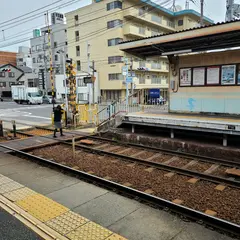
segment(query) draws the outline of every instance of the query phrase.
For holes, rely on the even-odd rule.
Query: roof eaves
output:
[[[196,15],[197,17],[201,17],[200,13],[199,13],[196,11],[192,9],[184,9],[186,10],[177,11],[179,12],[174,12],[174,15],[177,16],[189,14]],[[213,24],[214,22],[213,20],[205,16],[204,15],[204,20],[209,22]]]
[[[176,12],[174,12],[159,5],[155,3],[150,0],[141,0],[141,2],[143,2],[153,7],[155,7],[159,9],[165,13],[173,17],[176,16],[178,16],[186,14],[190,14],[195,15],[199,17],[200,17],[200,13],[199,13],[196,11],[191,9],[187,9]],[[204,20],[205,20],[211,23],[214,23],[214,21],[209,18],[208,18],[204,16]]]

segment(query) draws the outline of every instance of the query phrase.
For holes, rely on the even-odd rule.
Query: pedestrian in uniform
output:
[[[56,138],[56,133],[59,128],[60,130],[60,135],[63,136],[65,135],[63,135],[62,124],[61,122],[62,118],[63,110],[59,104],[55,109],[54,107],[54,125],[55,129],[54,132],[54,136],[52,137]]]

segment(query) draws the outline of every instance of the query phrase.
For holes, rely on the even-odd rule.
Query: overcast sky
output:
[[[8,23],[2,24],[2,23],[34,10],[42,7],[57,1],[58,0],[40,0],[42,1],[24,0],[19,1],[13,0],[0,0],[1,4],[0,25],[0,50],[17,51],[18,46],[29,46],[29,41],[24,42],[10,46],[8,46],[14,42],[24,41],[22,40],[32,37],[32,29],[41,27],[45,25],[44,13],[41,14],[41,16],[34,19],[21,25],[13,27],[14,26],[3,26]],[[226,0],[205,0],[204,8],[204,14],[208,17],[214,20],[214,22],[220,22],[225,20],[226,5]],[[55,11],[64,13],[81,7],[90,3],[92,0],[63,0],[57,4],[53,5],[47,8],[52,8],[61,4],[73,1],[77,1],[77,2],[64,8]],[[197,4],[190,3],[190,8],[200,11],[200,0],[195,0]],[[186,0],[176,0],[176,4],[181,6],[184,8]],[[163,0],[153,0],[158,3],[163,2]],[[4,42],[3,38],[2,30],[4,30],[5,40]],[[46,8],[36,13],[36,14],[48,9]],[[16,19],[14,24],[19,24],[20,22],[16,23],[17,19]],[[235,0],[239,4],[240,0]],[[27,17],[31,15],[25,16]]]

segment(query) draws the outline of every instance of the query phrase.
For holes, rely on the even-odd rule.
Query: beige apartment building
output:
[[[89,71],[88,64],[88,59],[95,61],[95,68],[98,74],[99,84],[101,97],[102,101],[124,99],[126,95],[126,85],[125,76],[122,75],[123,57],[128,58],[128,69],[132,65],[132,69],[135,74],[133,81],[134,91],[140,90],[139,99],[141,103],[148,93],[150,89],[160,89],[160,95],[167,99],[169,72],[168,59],[165,57],[158,57],[144,60],[136,56],[127,55],[119,49],[118,43],[122,41],[133,40],[146,37],[178,31],[189,28],[197,27],[200,19],[200,13],[189,9],[173,12],[159,5],[150,1],[140,0],[126,0],[122,1],[106,0],[96,0],[89,5],[66,14],[67,24],[67,29],[68,49],[69,57],[73,58],[77,66],[78,74],[85,74]],[[213,21],[204,16],[204,24],[209,25]]]

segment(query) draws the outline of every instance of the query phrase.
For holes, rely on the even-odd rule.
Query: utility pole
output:
[[[185,9],[189,9],[189,0],[186,0],[185,5]]]
[[[94,81],[95,77],[95,63],[93,59],[92,64],[92,71],[93,79],[92,77],[93,81],[92,85],[93,93],[93,105],[95,102],[95,79]]]
[[[54,109],[55,96],[54,87],[53,70],[52,57],[51,41],[51,31],[49,23],[49,16],[47,11],[47,18],[48,34],[48,44],[49,50],[50,66],[50,76],[51,84],[52,92],[52,96],[53,102],[52,100],[53,106]]]
[[[130,62],[130,73],[131,79],[133,76],[133,70],[132,72],[133,68],[133,57],[131,57]],[[133,82],[131,82],[131,96],[132,94],[131,100],[133,97]],[[132,101],[131,102],[132,104]]]
[[[233,8],[234,4],[234,0],[227,0],[226,3],[226,21],[232,21],[234,19]]]
[[[88,41],[86,42],[87,46],[87,58],[88,70],[88,74],[91,75],[90,72],[90,43],[89,45]],[[88,84],[89,99],[89,111],[91,108],[91,99],[92,101],[91,96],[91,84]]]
[[[201,15],[200,22],[200,26],[201,26],[205,25],[203,23],[203,14],[204,8],[203,10],[204,6],[204,0],[201,0],[201,4],[200,2],[201,6]]]

